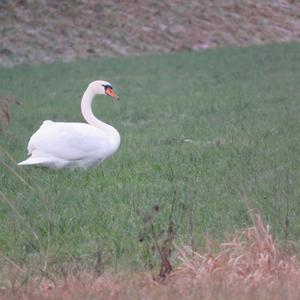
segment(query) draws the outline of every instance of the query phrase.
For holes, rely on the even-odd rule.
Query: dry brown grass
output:
[[[17,101],[15,96],[6,96],[0,98],[0,133],[6,129],[9,125],[9,124],[11,117],[11,106],[14,104],[19,104],[19,102]]]
[[[94,274],[84,272],[65,275],[63,279],[54,279],[50,280],[43,277],[33,280],[31,279],[21,287],[21,281],[16,280],[10,280],[10,285],[1,286],[0,299],[62,299],[66,300],[73,299],[208,299],[273,299],[298,299],[300,295],[300,262],[297,256],[289,254],[281,250],[275,242],[269,232],[268,227],[264,225],[259,215],[252,213],[253,227],[247,229],[240,233],[236,234],[223,243],[214,243],[208,241],[206,251],[202,252],[193,252],[190,247],[183,247],[178,250],[179,265],[163,283],[157,283],[149,273],[119,274],[105,274],[97,278]],[[9,272],[11,278],[21,272],[16,270]]]
[[[179,258],[182,263],[173,274],[170,279],[170,283],[187,296],[198,295],[202,295],[202,299],[296,299],[300,294],[300,288],[298,284],[300,277],[300,265],[297,256],[285,253],[279,249],[269,232],[268,228],[263,223],[259,215],[255,214],[251,214],[254,226],[245,230],[242,234],[237,235],[230,240],[216,246],[218,250],[215,254],[211,252],[204,254],[192,252],[190,248],[186,247],[180,250]]]
[[[67,1],[58,0],[44,1],[15,0],[13,1],[0,1],[0,33],[1,37],[0,52],[0,65],[9,66],[22,63],[32,63],[51,62],[55,60],[70,60],[78,58],[111,56],[120,55],[133,55],[146,53],[188,50],[198,50],[208,48],[245,46],[281,42],[300,41],[300,6],[299,1],[291,0],[211,0],[197,1],[169,0],[155,1],[139,0],[135,1],[123,0],[93,0]]]

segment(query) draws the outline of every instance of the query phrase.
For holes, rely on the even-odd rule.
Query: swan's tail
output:
[[[29,165],[39,165],[44,166],[48,164],[54,160],[50,158],[40,157],[32,157],[32,156],[27,159],[18,163],[18,165],[22,166]]]
[[[40,156],[32,154],[29,158],[25,160],[18,163],[19,166],[36,166],[47,167],[55,169],[58,169],[66,167],[69,163],[68,161],[55,157],[51,156],[47,156],[46,154]]]

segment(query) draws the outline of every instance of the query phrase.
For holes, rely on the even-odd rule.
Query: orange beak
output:
[[[112,88],[108,87],[110,88],[106,88],[105,92],[106,94],[107,95],[112,97],[118,100],[119,98],[115,93]]]

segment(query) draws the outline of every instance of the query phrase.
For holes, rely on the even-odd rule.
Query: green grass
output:
[[[25,159],[28,139],[46,118],[56,121],[82,121],[79,103],[88,82],[97,79],[109,80],[122,99],[115,104],[104,97],[98,97],[93,106],[95,114],[118,129],[122,139],[121,147],[115,155],[98,167],[84,171],[58,171],[35,168],[18,168],[5,152],[1,154],[0,177],[1,196],[0,209],[0,250],[3,256],[18,263],[30,265],[40,259],[53,267],[75,260],[80,267],[93,266],[98,246],[102,249],[104,262],[107,268],[120,268],[143,269],[146,259],[146,245],[138,241],[143,224],[135,209],[147,212],[156,202],[161,205],[155,219],[156,231],[165,230],[169,220],[172,200],[176,196],[176,209],[173,216],[176,229],[176,244],[191,243],[190,225],[192,220],[196,244],[200,245],[205,235],[220,238],[226,233],[250,224],[245,203],[258,209],[271,227],[277,239],[286,239],[285,222],[289,217],[288,239],[300,240],[300,64],[300,44],[289,44],[243,49],[212,50],[201,53],[187,53],[155,55],[135,58],[122,58],[81,61],[65,64],[59,63],[41,66],[26,66],[0,70],[0,95],[15,95],[22,105],[13,107],[11,126],[0,138],[0,148],[17,161]],[[31,186],[24,184],[23,179]]]

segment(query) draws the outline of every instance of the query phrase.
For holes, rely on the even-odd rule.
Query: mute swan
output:
[[[111,84],[105,81],[98,80],[90,83],[82,98],[81,105],[81,111],[84,118],[89,124],[83,123],[77,123],[55,122],[48,120],[44,121],[38,130],[31,137],[28,144],[28,155],[32,155],[28,158],[17,165],[31,165],[40,166],[58,169],[69,167],[70,168],[87,168],[97,164],[113,154],[118,148],[120,144],[120,136],[117,130],[111,126],[101,121],[94,116],[91,106],[94,98],[97,94],[112,96],[115,99],[120,99],[113,90]]]

